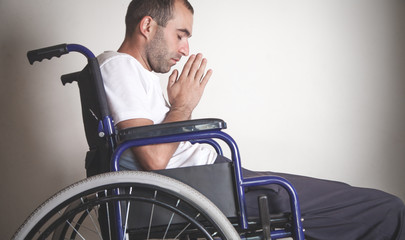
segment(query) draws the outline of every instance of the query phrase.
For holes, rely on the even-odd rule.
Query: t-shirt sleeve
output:
[[[148,85],[146,79],[143,78],[136,63],[131,59],[127,57],[118,57],[107,60],[101,67],[101,72],[103,79],[109,107],[115,124],[128,119],[141,118],[151,119],[151,113],[148,107]]]

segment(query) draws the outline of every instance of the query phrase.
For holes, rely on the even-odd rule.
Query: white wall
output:
[[[192,52],[204,52],[214,73],[194,117],[217,117],[225,119],[229,126],[227,131],[238,141],[241,150],[243,165],[252,169],[281,171],[343,181],[360,186],[378,188],[405,198],[403,185],[405,165],[405,94],[404,3],[399,1],[340,0],[278,1],[272,0],[234,1],[192,0],[195,10],[195,26],[191,41]],[[71,54],[62,58],[29,65],[25,55],[28,50],[66,42],[84,44],[98,54],[107,49],[117,50],[124,34],[123,19],[129,0],[121,1],[38,0],[34,1],[12,0],[0,0],[0,46],[1,50],[0,67],[0,100],[2,112],[0,123],[2,133],[0,157],[3,165],[0,177],[1,203],[0,238],[7,239],[37,205],[59,189],[85,177],[83,163],[86,147],[81,120],[78,89],[73,85],[63,87],[58,79],[61,74],[78,70],[86,63],[79,54]]]

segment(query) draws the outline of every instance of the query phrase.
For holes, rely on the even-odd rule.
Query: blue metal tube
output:
[[[77,44],[67,44],[67,48],[69,52],[77,52],[81,53],[87,57],[88,59],[91,58],[95,58],[95,55],[87,48],[81,45]]]
[[[303,240],[304,236],[302,227],[300,210],[298,202],[298,197],[295,190],[291,184],[281,177],[273,176],[267,176],[243,179],[242,170],[239,151],[236,143],[231,136],[219,130],[211,130],[213,131],[192,132],[171,136],[165,136],[152,138],[138,139],[124,142],[118,145],[112,156],[111,167],[111,171],[119,171],[119,161],[120,157],[125,150],[131,147],[162,143],[186,141],[200,139],[215,138],[223,140],[227,144],[230,149],[235,169],[235,175],[237,186],[238,203],[240,212],[240,224],[242,229],[248,229],[248,224],[246,212],[245,192],[245,188],[254,186],[272,184],[277,184],[286,189],[290,196],[291,208],[294,221],[294,236],[299,240]]]
[[[178,135],[158,137],[152,138],[138,139],[124,142],[118,145],[113,154],[111,164],[111,171],[119,171],[119,160],[121,156],[124,151],[131,147],[138,146],[142,146],[146,145],[163,143],[185,141],[196,139],[218,138],[224,140],[228,144],[231,149],[233,159],[236,166],[238,161],[240,167],[240,159],[239,154],[236,143],[230,136],[223,132],[216,130],[214,131],[207,131],[195,133],[194,132]],[[122,226],[122,221],[121,215],[119,210],[121,206],[117,205],[116,208],[116,221],[118,222],[118,226]],[[244,229],[247,229],[248,226],[247,221],[247,217],[244,209],[241,213],[241,220],[244,224]],[[122,239],[123,230],[118,230],[119,239]],[[242,195],[237,199],[244,199],[244,191],[242,191]],[[241,202],[240,200],[237,202]]]
[[[301,219],[301,213],[299,203],[298,196],[294,187],[285,179],[281,177],[275,176],[264,176],[260,177],[245,178],[242,184],[246,187],[249,187],[261,185],[276,184],[282,186],[288,193],[290,198],[290,202],[291,212],[293,216],[294,236],[298,239],[304,239],[303,229]]]
[[[282,230],[274,230],[276,231],[272,231],[271,234],[271,239],[277,239],[291,237],[292,234],[288,232],[286,232]]]
[[[244,187],[242,183],[243,176],[242,175],[240,157],[239,151],[236,143],[233,138],[224,132],[217,130],[211,130],[213,131],[191,132],[177,135],[169,136],[165,136],[152,138],[138,139],[124,142],[120,144],[115,150],[112,157],[111,166],[111,171],[119,171],[119,161],[120,157],[125,150],[131,147],[138,146],[163,143],[174,142],[187,141],[199,139],[215,138],[223,140],[227,144],[231,151],[232,159],[234,163],[235,169],[235,176],[237,183],[238,188],[237,188],[239,211],[240,209],[240,224],[243,229],[248,229],[248,224],[246,212],[246,207],[244,191]]]
[[[106,135],[111,136],[114,134],[115,129],[113,125],[112,118],[108,116],[107,116],[103,118],[103,123],[104,131]]]
[[[215,140],[211,139],[200,139],[198,140],[193,140],[189,141],[193,144],[195,143],[199,143],[208,144],[212,146],[218,154],[222,156],[223,154],[222,148],[221,147]]]

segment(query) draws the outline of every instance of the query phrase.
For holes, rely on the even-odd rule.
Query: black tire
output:
[[[116,211],[112,211],[119,206],[120,217],[126,230],[125,239],[211,239],[216,238],[233,240],[241,238],[235,229],[221,211],[204,196],[192,188],[176,180],[161,175],[148,172],[133,171],[129,172],[106,173],[85,179],[70,186],[59,192],[37,208],[14,235],[12,239],[116,239],[116,227],[111,219]]]

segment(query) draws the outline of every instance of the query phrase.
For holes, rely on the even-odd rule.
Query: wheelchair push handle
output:
[[[68,54],[69,52],[67,44],[60,44],[58,45],[52,46],[34,50],[28,51],[27,54],[28,59],[31,65],[36,61],[40,62],[44,59],[50,59],[53,57],[59,57],[65,54]]]
[[[31,65],[36,61],[41,61],[46,58],[46,59],[50,59],[54,57],[59,57],[63,55],[67,54],[71,52],[77,52],[83,54],[87,58],[88,62],[88,68],[91,75],[91,80],[93,83],[98,101],[102,124],[101,130],[108,136],[109,136],[111,141],[114,141],[112,137],[115,133],[114,126],[110,114],[106,98],[105,91],[102,78],[98,61],[94,54],[87,48],[81,45],[77,44],[60,44],[52,46],[29,51],[27,52],[27,56],[29,61]],[[63,85],[73,82],[78,80],[80,73],[71,74],[62,76],[62,81]],[[112,145],[116,145],[113,142]]]
[[[41,61],[46,58],[46,59],[50,59],[53,57],[59,57],[63,55],[67,54],[71,52],[78,52],[84,55],[88,60],[89,61],[96,58],[95,56],[90,50],[83,46],[78,44],[58,44],[60,45],[56,45],[39,49],[33,50],[27,52],[27,56],[30,63],[31,64],[32,64],[36,61]]]

